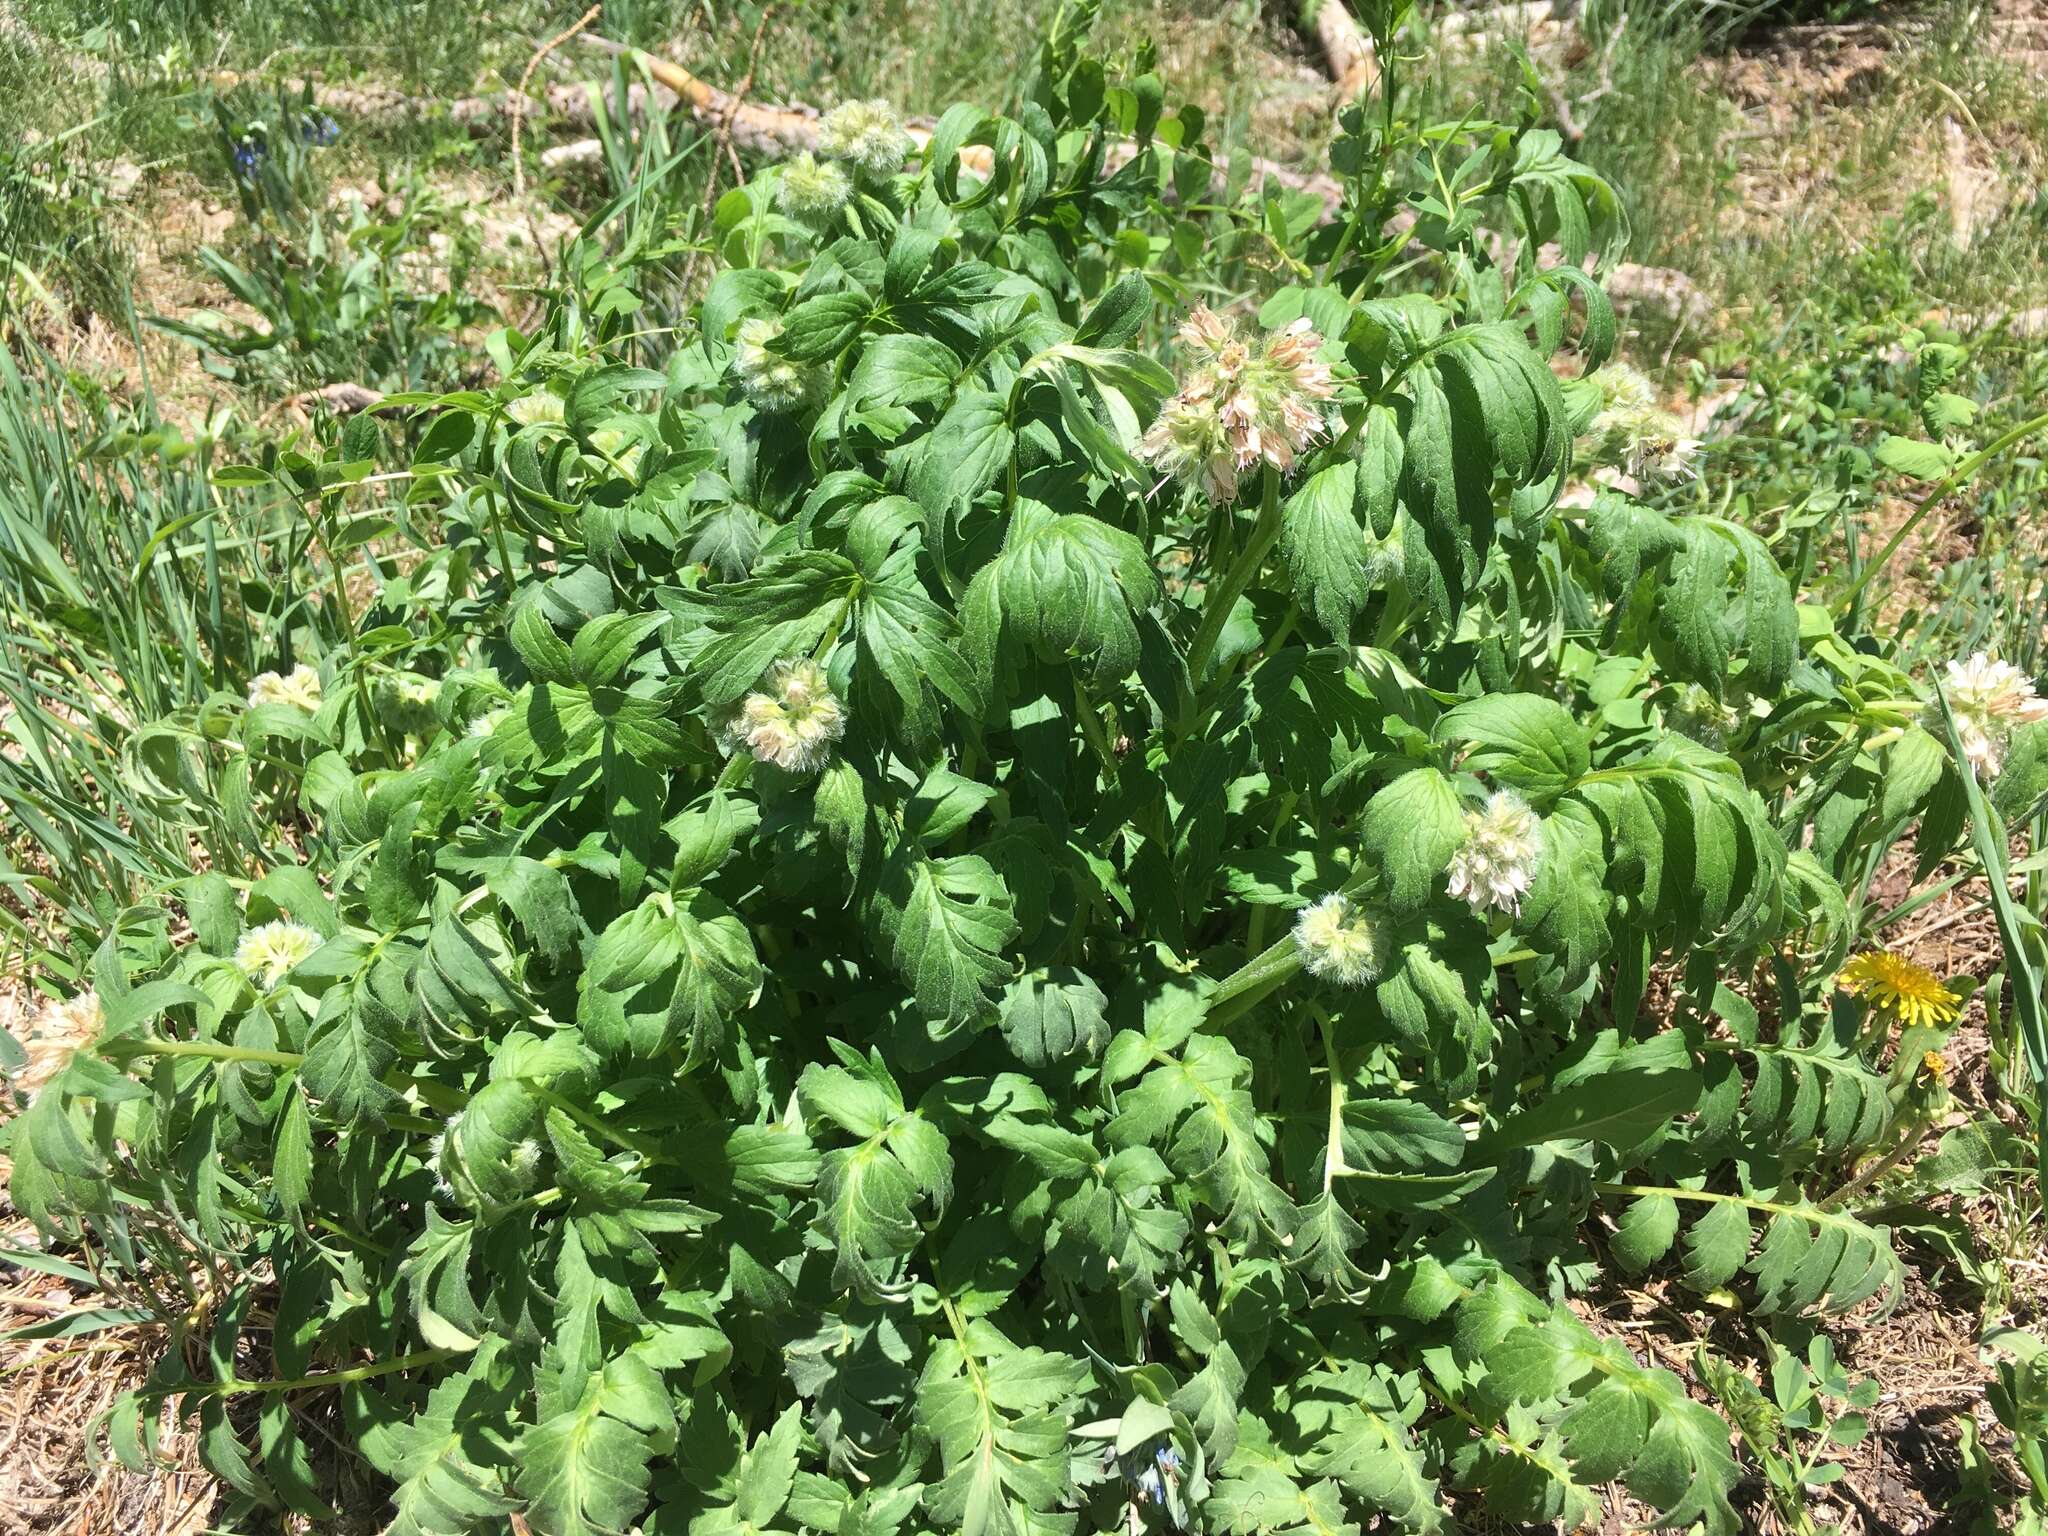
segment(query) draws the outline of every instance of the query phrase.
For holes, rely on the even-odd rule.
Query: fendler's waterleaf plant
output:
[[[1506,1521],[1585,1521],[1616,1481],[1666,1525],[1735,1533],[1738,1467],[1714,1412],[1566,1304],[1611,1266],[1777,1312],[1824,1314],[1893,1296],[1902,1273],[1887,1230],[1832,1193],[1923,1090],[1874,1066],[1895,1022],[1935,1052],[1954,1002],[1935,980],[1868,966],[1837,996],[1856,881],[1917,820],[1924,859],[1963,840],[1977,784],[2041,761],[2031,690],[1979,666],[1937,730],[1908,682],[1837,638],[1750,532],[1632,495],[1679,454],[1600,367],[1613,319],[1588,272],[1500,265],[1501,251],[1614,249],[1613,197],[1548,134],[1515,123],[1345,124],[1337,208],[1275,188],[1225,211],[1197,112],[1169,113],[1148,61],[1109,69],[1058,29],[1015,116],[956,106],[918,153],[882,103],[831,113],[822,157],[767,166],[716,206],[717,272],[679,332],[649,337],[629,290],[662,277],[660,251],[591,252],[540,330],[493,337],[496,384],[430,402],[429,456],[403,480],[410,524],[440,533],[348,643],[211,705],[209,740],[237,753],[246,863],[182,882],[108,928],[72,1004],[98,1033],[7,1131],[15,1207],[159,1298],[171,1348],[106,1422],[117,1455],[146,1463],[165,1399],[193,1419],[238,1520],[375,1508],[396,1533],[752,1533],[1441,1531],[1481,1504]],[[1561,504],[1616,436],[1630,477]],[[324,483],[309,516],[371,485]]]

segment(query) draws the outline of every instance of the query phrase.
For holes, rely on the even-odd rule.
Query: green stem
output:
[[[658,1155],[655,1146],[644,1138],[609,1125],[603,1119],[580,1108],[552,1091],[542,1093],[543,1101],[551,1107],[556,1108],[586,1131],[624,1150],[652,1159]]]
[[[1278,846],[1282,832],[1292,815],[1299,798],[1298,791],[1290,791],[1282,796],[1268,840],[1268,846]],[[1265,930],[1270,908],[1262,905],[1253,908],[1249,925],[1249,948],[1254,951],[1262,949],[1266,943]]]
[[[1831,1210],[1864,1191],[1903,1161],[1919,1144],[1927,1122],[1925,1114],[1908,1117],[1899,1128],[1897,1141],[1889,1151],[1861,1171],[1853,1174],[1831,1193],[1817,1203],[1822,1210]]]
[[[1673,1186],[1649,1186],[1599,1181],[1592,1185],[1594,1193],[1635,1197],[1658,1196],[1709,1203],[1734,1205],[1775,1215],[1790,1215],[1801,1220],[1834,1226],[1853,1226],[1852,1221],[1809,1204],[1797,1206],[1743,1196],[1691,1190]]]
[[[1278,474],[1269,468],[1264,473],[1262,500],[1258,521],[1242,553],[1223,577],[1205,593],[1203,619],[1188,656],[1189,682],[1198,688],[1210,658],[1239,597],[1258,574],[1282,530]]]
[[[1237,1017],[1262,998],[1294,976],[1302,966],[1298,950],[1290,933],[1256,955],[1220,983],[1209,999],[1208,1023],[1219,1028]]]
[[[1317,1006],[1312,1008],[1324,1049],[1329,1077],[1329,1107],[1323,1191],[1327,1198],[1331,1193],[1335,1179],[1345,1168],[1342,1146],[1342,1113],[1346,1097],[1344,1080],[1332,1019],[1326,1009]]]
[[[449,1348],[431,1348],[393,1359],[321,1374],[273,1381],[246,1381],[234,1378],[196,1386],[175,1387],[166,1390],[187,1395],[217,1396],[314,1390],[366,1380],[438,1363],[458,1355],[461,1351]]]
[[[109,1054],[127,1058],[150,1056],[193,1057],[229,1062],[244,1061],[285,1068],[297,1068],[304,1062],[303,1054],[240,1047],[207,1041],[184,1041],[162,1040],[130,1043],[117,1037],[103,1043]]]
[[[1963,461],[1929,491],[1912,514],[1903,521],[1874,559],[1866,565],[1839,602],[1839,611],[1845,614],[1852,610],[1865,587],[1883,570],[1918,524],[1955,489],[1970,478],[1988,460],[2027,437],[2048,427],[2048,413],[2043,413],[2009,430],[1986,447]]]
[[[1115,779],[1118,774],[1118,762],[1097,710],[1090,700],[1078,676],[1073,681],[1077,718],[1084,736],[1098,760],[1105,780]]]

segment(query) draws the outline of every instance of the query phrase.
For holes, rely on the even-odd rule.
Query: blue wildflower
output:
[[[1182,1458],[1171,1444],[1163,1444],[1156,1449],[1149,1463],[1133,1473],[1127,1460],[1124,1464],[1125,1475],[1135,1488],[1139,1502],[1165,1503],[1169,1494],[1178,1484]]]
[[[233,162],[239,175],[248,180],[253,180],[258,170],[267,157],[267,149],[259,142],[245,139],[237,145],[233,153]]]
[[[300,117],[300,129],[302,140],[313,147],[327,147],[338,141],[340,130],[336,121],[326,114],[312,114]]]

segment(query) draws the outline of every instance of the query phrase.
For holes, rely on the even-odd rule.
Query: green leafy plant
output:
[[[1768,1392],[1735,1366],[1704,1350],[1696,1357],[1701,1378],[1720,1402],[1762,1472],[1774,1510],[1786,1529],[1809,1536],[1840,1529],[1814,1521],[1809,1494],[1842,1479],[1847,1469],[1831,1453],[1859,1445],[1870,1430],[1866,1411],[1876,1403],[1880,1388],[1874,1377],[1852,1382],[1837,1360],[1830,1340],[1818,1334],[1809,1342],[1805,1360],[1774,1343],[1770,1360]]]
[[[371,209],[359,201],[329,210],[330,183],[317,162],[341,130],[303,91],[215,105],[217,142],[245,218],[241,255],[206,246],[198,258],[210,278],[256,317],[253,322],[210,311],[149,317],[149,325],[196,347],[208,370],[245,388],[306,389],[346,382],[377,390],[446,388],[462,382],[473,357],[469,337],[497,317],[489,304],[470,290],[479,236],[459,220],[442,218],[431,186],[417,174],[387,208]]]
[[[1995,1376],[1986,1395],[1998,1422],[2012,1437],[2013,1453],[2021,1474],[2016,1487],[1989,1454],[1974,1417],[1963,1415],[1958,1420],[1966,1494],[1983,1511],[1974,1529],[1998,1530],[1997,1510],[2011,1511],[2011,1529],[2026,1534],[2048,1529],[2048,1354],[2036,1336],[2010,1327],[1989,1330],[1983,1340],[1985,1356],[1994,1364]]]
[[[1790,1316],[1890,1302],[1903,1276],[1889,1229],[1825,1199],[1887,1138],[1896,1110],[1878,1061],[1911,995],[1834,991],[1858,932],[1848,894],[1911,823],[1930,862],[1962,842],[1977,760],[1928,727],[1922,688],[1798,596],[1765,542],[1733,520],[1661,510],[1617,489],[1564,506],[1602,411],[1614,321],[1585,259],[1621,238],[1612,194],[1533,120],[1410,123],[1384,102],[1350,109],[1332,159],[1342,197],[1235,185],[1142,55],[1106,68],[1061,24],[1014,116],[955,106],[919,149],[871,104],[825,119],[837,156],[772,164],[716,205],[713,279],[657,372],[593,258],[534,333],[496,332],[488,387],[386,399],[412,449],[363,417],[320,457],[292,443],[216,479],[280,498],[331,548],[396,500],[416,557],[383,562],[354,621],[213,717],[254,829],[239,866],[191,874],[109,923],[84,966],[100,1031],[7,1129],[15,1205],[69,1241],[123,1258],[174,1346],[105,1426],[117,1455],[147,1461],[162,1399],[176,1395],[243,1516],[322,1518],[369,1479],[399,1532],[713,1530],[817,1532],[1450,1529],[1466,1505],[1515,1521],[1584,1523],[1617,1480],[1673,1527],[1743,1528],[1726,1421],[1566,1305],[1613,1265]],[[1978,704],[2014,785],[2040,730]],[[1390,69],[1406,4],[1364,8]],[[1502,266],[1555,242],[1561,266]],[[1684,466],[1623,444],[1644,474]]]

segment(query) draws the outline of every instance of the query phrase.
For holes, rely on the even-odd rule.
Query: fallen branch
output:
[[[1374,46],[1342,0],[1321,0],[1313,13],[1313,26],[1330,74],[1337,85],[1340,99],[1350,101],[1371,91],[1377,86],[1378,72]]]
[[[629,59],[649,78],[627,88],[627,113],[684,108],[702,125],[752,154],[777,157],[817,148],[821,116],[817,108],[805,104],[765,105],[738,98],[667,59],[584,32],[581,43]],[[589,85],[550,86],[538,100],[515,92],[458,99],[441,108],[388,87],[312,85],[308,87],[323,110],[346,112],[371,121],[411,120],[444,109],[448,119],[479,133],[512,114],[514,99],[560,123],[585,127],[597,121]],[[1607,277],[1608,290],[1620,308],[1649,307],[1691,324],[1702,324],[1714,313],[1712,303],[1683,272],[1622,262]],[[1312,195],[1322,203],[1324,220],[1334,217],[1342,204],[1342,185],[1328,174],[1299,172],[1255,156],[1247,189],[1257,194],[1272,186]],[[597,163],[604,153],[598,140],[586,137],[544,150],[540,163],[552,171]],[[969,146],[961,151],[964,168],[985,175],[993,164],[986,146]],[[1334,34],[1341,25],[1326,18],[1339,15],[1357,31],[1341,0],[1325,0],[1317,16]],[[935,124],[930,119],[912,119],[905,128],[920,149],[928,145]],[[1134,143],[1111,144],[1107,164],[1113,170],[1139,153]],[[1220,195],[1228,175],[1219,165],[1211,188]]]
[[[1563,24],[1571,8],[1554,0],[1521,0],[1513,3],[1446,15],[1434,25],[1435,37],[1442,43],[1467,45],[1480,44],[1497,37],[1526,35],[1540,27]]]
[[[589,27],[601,14],[602,4],[592,4],[577,22],[540,45],[530,58],[522,73],[514,94],[511,121],[515,200],[524,203],[523,120],[529,84],[534,73],[544,59],[563,44]]]
[[[815,107],[804,105],[769,107],[741,101],[671,61],[588,34],[583,40],[589,46],[628,57],[709,128],[730,121],[734,140],[755,153],[782,155],[817,148],[821,115]],[[1259,191],[1269,184],[1317,196],[1324,204],[1327,218],[1341,205],[1342,187],[1332,176],[1296,172],[1256,156],[1251,162],[1251,190]],[[985,146],[969,146],[960,151],[963,168],[984,175],[992,168],[991,153]],[[905,122],[905,129],[921,151],[928,145],[936,122],[915,117]],[[1137,155],[1137,145],[1125,142],[1109,146],[1108,167],[1113,170]],[[1227,173],[1219,166],[1214,183],[1220,189]],[[587,151],[563,158],[566,163],[578,162]]]

